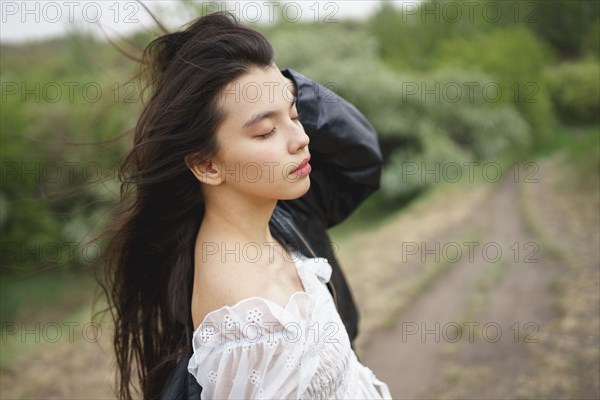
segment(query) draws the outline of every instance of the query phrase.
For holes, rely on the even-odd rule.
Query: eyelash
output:
[[[258,137],[264,140],[269,138],[272,136],[273,136],[277,129],[277,127],[274,127],[271,131],[263,135],[259,135]],[[293,118],[291,118],[293,121],[297,122],[299,121],[299,117],[297,116]]]
[[[262,139],[266,139],[270,138],[274,134],[277,129],[277,127],[276,127],[271,130],[271,131],[266,134],[257,136]]]

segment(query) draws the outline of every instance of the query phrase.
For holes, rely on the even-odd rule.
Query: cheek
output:
[[[272,170],[274,169],[278,171],[282,169],[285,163],[285,159],[280,152],[276,151],[276,146],[266,146],[248,146],[244,151],[239,153],[237,157],[241,164],[241,167],[244,168],[246,163],[249,167],[251,164],[253,169],[258,167],[262,170]]]
[[[261,163],[260,156],[258,153],[252,150],[251,146],[232,146],[230,147],[224,148],[220,155],[219,159],[220,163],[224,166],[227,171],[233,171],[246,169],[255,164]]]
[[[232,145],[223,147],[220,159],[223,163],[225,172],[229,178],[236,175],[235,184],[252,187],[256,190],[278,190],[277,186],[283,188],[291,184],[296,185],[300,178],[288,174],[297,167],[297,163],[291,162],[284,143],[273,138],[262,141],[260,139],[247,141],[240,141]]]
[[[275,151],[261,147],[259,148],[249,145],[225,149],[220,158],[221,165],[225,174],[230,177],[237,176],[234,183],[244,185],[261,186],[265,184],[271,184],[284,179],[285,169],[285,163],[281,161],[281,156],[278,157]],[[286,170],[290,171],[292,167],[290,167]]]
[[[287,163],[274,159],[270,160],[262,159],[246,163],[240,166],[240,174],[244,184],[249,184],[259,190],[277,190],[286,188],[290,185],[294,185],[303,178],[301,178],[288,174],[298,166],[292,163]]]

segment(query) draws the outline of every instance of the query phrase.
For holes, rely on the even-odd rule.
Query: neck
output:
[[[262,246],[267,243],[276,243],[270,231],[269,223],[277,201],[268,199],[252,197],[238,193],[219,193],[221,190],[210,190],[204,195],[205,205],[205,212],[201,229],[212,239],[228,242],[256,243]]]

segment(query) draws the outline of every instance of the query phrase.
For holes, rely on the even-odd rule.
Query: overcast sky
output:
[[[111,36],[124,34],[141,29],[152,29],[154,25],[150,16],[137,1],[129,0],[116,1],[112,0],[82,1],[73,0],[57,1],[12,1],[2,0],[0,4],[0,41],[5,42],[19,42],[56,36],[75,29],[91,30],[100,34],[100,24]],[[321,1],[309,0],[282,1],[194,1],[188,2],[204,13],[217,10],[230,10],[244,23],[259,22],[268,23],[278,19],[283,19],[288,22],[309,21],[332,23],[340,19],[365,17],[374,11],[381,2],[376,0]],[[177,0],[146,1],[144,4],[172,29],[176,28],[199,15],[199,12]],[[409,5],[417,1],[398,0],[393,3]]]

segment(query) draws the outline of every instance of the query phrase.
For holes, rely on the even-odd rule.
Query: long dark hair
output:
[[[120,166],[121,197],[108,249],[108,268],[103,288],[107,292],[110,311],[115,323],[114,342],[117,366],[117,398],[132,399],[132,387],[137,379],[144,399],[158,399],[179,357],[191,354],[191,299],[193,286],[195,238],[204,214],[202,188],[186,165],[186,156],[193,155],[193,163],[217,153],[218,147],[215,131],[225,116],[217,103],[217,96],[225,86],[254,67],[266,67],[273,62],[274,50],[263,34],[239,24],[229,13],[215,13],[197,19],[180,31],[163,35],[150,43],[143,53],[142,66],[150,92],[134,131],[134,144]]]

